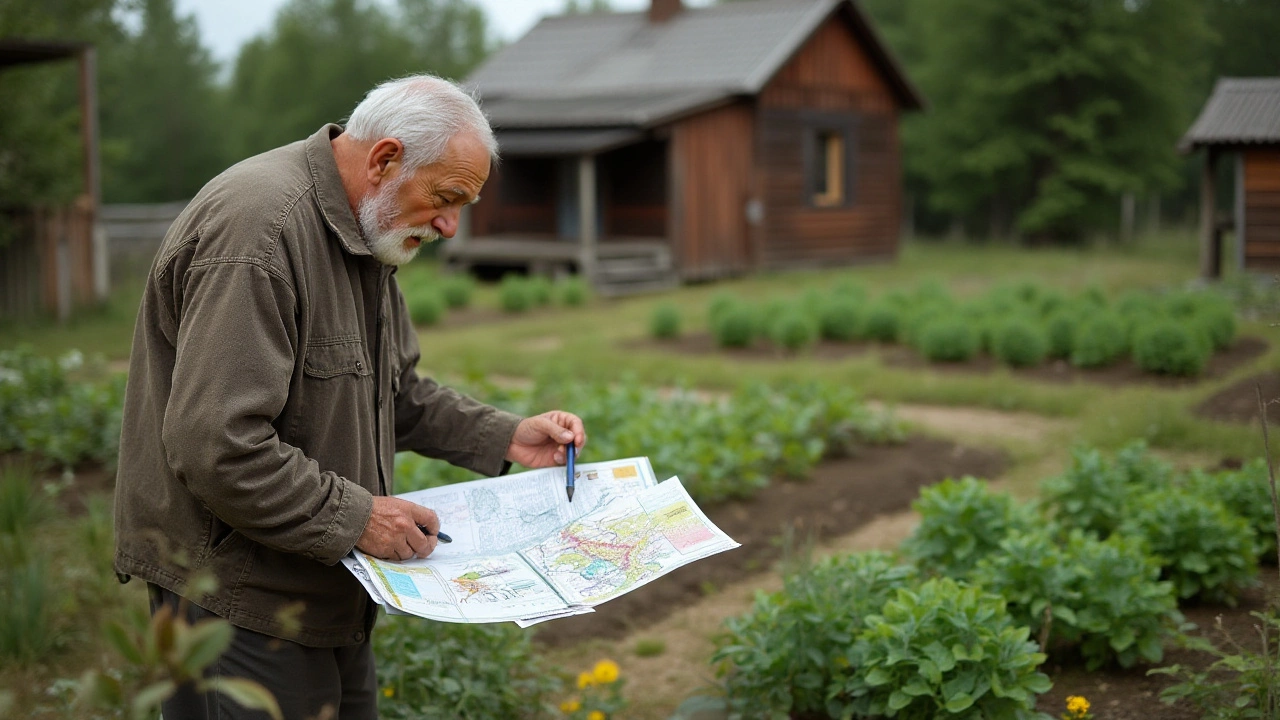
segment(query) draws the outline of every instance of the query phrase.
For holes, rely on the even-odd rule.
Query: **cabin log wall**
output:
[[[1246,269],[1272,271],[1280,269],[1280,148],[1259,148],[1243,150],[1244,174],[1244,233],[1245,243],[1244,262]]]

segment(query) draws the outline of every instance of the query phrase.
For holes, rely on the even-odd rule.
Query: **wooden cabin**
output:
[[[1273,273],[1280,270],[1280,78],[1220,78],[1199,116],[1181,140],[1179,147],[1185,153],[1204,148],[1204,161],[1201,186],[1201,275],[1207,278],[1215,278],[1221,275],[1222,231],[1234,228],[1237,239],[1234,257],[1228,261],[1241,270]],[[1225,214],[1217,210],[1216,165],[1225,158],[1234,160],[1234,207]]]
[[[100,196],[97,138],[96,64],[94,47],[85,43],[0,37],[0,72],[14,67],[37,63],[73,60],[78,64],[81,124],[83,191],[70,205],[54,207],[15,207],[0,197],[0,216],[13,232],[10,240],[0,245],[0,318],[23,318],[46,314],[65,320],[75,307],[90,305],[105,299],[109,289],[106,236],[97,230],[96,222]]]
[[[503,157],[456,237],[441,248],[444,259],[455,267],[495,266],[548,273],[581,272],[603,293],[622,293],[768,268],[838,264],[893,258],[897,254],[903,207],[898,119],[903,111],[922,108],[923,102],[857,5],[850,0],[757,0],[686,9],[678,0],[654,0],[646,12],[571,15],[547,18],[517,42],[503,49],[468,78],[495,127]]]

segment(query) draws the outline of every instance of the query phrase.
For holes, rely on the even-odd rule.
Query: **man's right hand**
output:
[[[385,496],[374,496],[371,516],[355,547],[366,554],[380,559],[397,560],[407,560],[414,557],[425,558],[433,552],[437,544],[437,534],[440,526],[438,516],[433,510],[403,499]],[[418,529],[418,525],[427,528],[430,534],[425,535]]]

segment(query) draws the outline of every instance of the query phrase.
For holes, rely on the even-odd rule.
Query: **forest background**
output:
[[[1196,161],[1177,154],[1175,146],[1220,76],[1280,76],[1280,0],[859,0],[929,103],[926,112],[910,114],[902,129],[911,226],[918,232],[1034,242],[1076,242],[1117,233],[1124,197],[1148,225],[1190,223],[1196,214]],[[424,71],[459,80],[501,46],[483,9],[468,0],[289,0],[268,31],[245,43],[229,67],[221,67],[203,44],[193,16],[178,16],[172,0],[0,0],[0,37],[91,41],[98,49],[103,202],[163,202],[189,198],[210,178],[239,159],[307,136],[323,123],[341,121],[373,84],[391,77]],[[0,71],[0,209],[66,203],[81,190],[75,64],[55,63]],[[567,0],[565,12],[607,11],[607,0]]]

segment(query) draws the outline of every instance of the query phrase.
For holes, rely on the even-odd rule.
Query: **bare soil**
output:
[[[1106,368],[1086,369],[1078,368],[1063,360],[1053,360],[1028,368],[1009,368],[992,356],[980,355],[969,361],[953,363],[930,362],[913,349],[904,346],[867,342],[840,343],[823,341],[799,353],[789,352],[763,340],[745,348],[720,348],[709,333],[699,333],[665,341],[647,339],[633,344],[637,347],[656,348],[681,354],[699,355],[716,353],[743,360],[783,360],[801,357],[832,361],[877,354],[886,365],[907,369],[925,368],[946,373],[971,374],[990,374],[1004,368],[1017,377],[1053,383],[1088,382],[1111,386],[1142,384],[1175,387],[1189,386],[1210,379],[1222,377],[1265,353],[1269,346],[1265,340],[1252,336],[1238,338],[1229,348],[1213,355],[1202,374],[1195,377],[1173,377],[1143,373],[1129,357]]]
[[[852,532],[877,517],[907,509],[923,487],[949,477],[967,475],[992,478],[1002,472],[1008,461],[999,450],[977,449],[934,438],[914,437],[899,445],[866,447],[852,457],[824,462],[817,467],[810,479],[803,481],[776,481],[749,500],[728,502],[704,508],[709,518],[743,547],[698,562],[597,608],[596,613],[554,621],[553,627],[536,635],[539,642],[550,647],[567,646],[593,639],[618,639],[640,630],[750,574],[767,570],[783,554],[781,538],[788,536],[819,543]]]
[[[1194,411],[1197,416],[1220,421],[1245,423],[1256,422],[1260,417],[1256,390],[1260,387],[1263,399],[1271,401],[1267,406],[1267,414],[1268,422],[1273,425],[1280,423],[1280,403],[1274,402],[1275,398],[1280,398],[1280,371],[1269,371],[1244,379],[1213,395],[1195,407]]]

